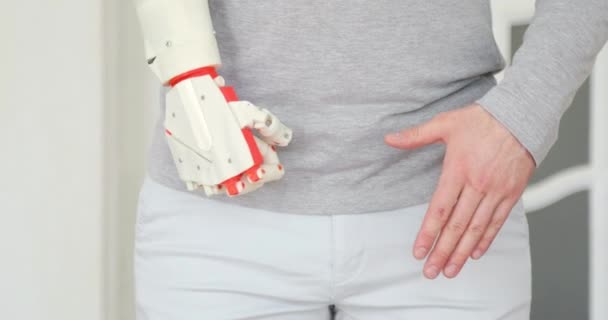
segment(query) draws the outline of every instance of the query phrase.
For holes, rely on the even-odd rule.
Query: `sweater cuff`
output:
[[[487,94],[477,101],[477,103],[508,129],[515,138],[529,151],[533,158],[537,167],[540,165],[557,139],[560,119],[554,116],[556,113],[547,106],[535,101],[534,97],[528,97],[525,90],[515,92],[504,86],[498,85],[489,91]]]

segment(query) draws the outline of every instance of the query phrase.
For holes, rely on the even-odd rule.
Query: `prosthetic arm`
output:
[[[170,87],[166,97],[165,134],[180,177],[186,184],[189,190],[203,189],[208,196],[223,193],[233,196],[253,191],[267,182],[280,179],[284,174],[284,169],[278,159],[275,146],[287,146],[293,133],[266,109],[261,109],[247,101],[239,101],[233,88],[225,85],[224,79],[217,74],[216,68],[221,62],[209,11],[208,0],[136,0],[137,10],[144,37],[148,65],[163,84]],[[251,129],[256,129],[260,137],[254,136]]]

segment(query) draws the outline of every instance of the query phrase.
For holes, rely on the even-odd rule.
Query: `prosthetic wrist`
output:
[[[231,196],[250,192],[260,187],[266,182],[279,179],[283,176],[284,170],[278,159],[275,146],[286,146],[291,140],[292,132],[267,110],[261,109],[246,101],[239,101],[232,87],[225,86],[225,80],[218,75],[216,69],[221,63],[209,12],[207,1],[199,0],[137,0],[137,8],[145,39],[148,64],[163,84],[171,87],[166,96],[165,134],[180,177],[190,190],[202,188],[207,195],[226,193]],[[252,134],[254,127],[259,132],[260,139]]]

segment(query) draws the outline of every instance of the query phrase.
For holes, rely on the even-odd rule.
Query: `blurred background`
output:
[[[134,217],[138,190],[144,176],[146,152],[153,124],[158,115],[158,83],[145,64],[139,29],[131,1],[108,0],[5,1],[0,12],[0,144],[3,150],[0,165],[0,319],[31,320],[134,320],[131,260]],[[532,319],[578,319],[608,320],[608,236],[604,233],[608,228],[608,141],[608,52],[605,48],[592,76],[581,89],[562,121],[559,141],[537,172],[524,199],[529,213],[533,266],[533,300]],[[496,40],[507,60],[521,43],[524,32],[533,12],[533,0],[493,1]]]

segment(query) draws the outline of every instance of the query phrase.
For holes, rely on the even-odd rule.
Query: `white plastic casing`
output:
[[[167,95],[167,107],[165,121],[165,128],[171,133],[168,137],[171,150],[177,166],[181,179],[187,182],[208,185],[217,185],[226,179],[237,175],[253,166],[254,162],[247,143],[244,137],[239,123],[214,80],[209,76],[203,76],[182,81],[169,91]],[[199,186],[188,186],[192,189]]]
[[[151,68],[164,85],[173,77],[198,68],[208,66],[217,66],[221,64],[220,56],[209,11],[208,0],[136,0],[137,11],[142,30],[145,43],[146,55]]]

